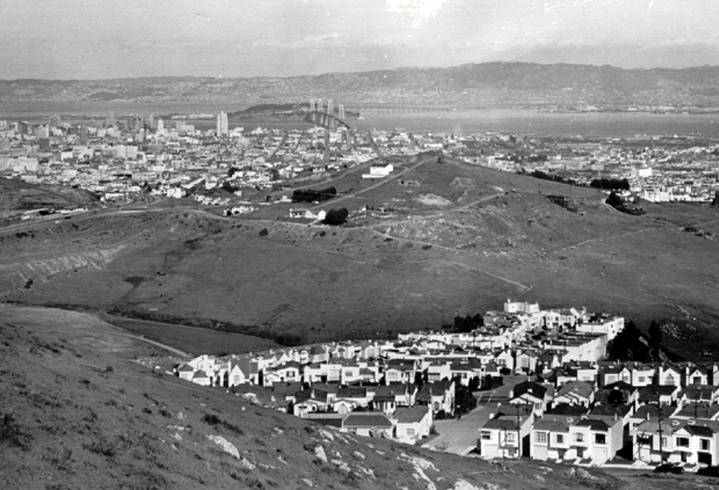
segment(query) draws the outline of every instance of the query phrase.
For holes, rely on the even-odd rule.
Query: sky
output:
[[[177,75],[224,77],[281,76],[382,69],[409,66],[445,66],[493,61],[559,62],[614,65],[627,68],[680,67],[719,63],[719,0],[276,0],[0,0],[0,79],[30,78],[83,79]]]

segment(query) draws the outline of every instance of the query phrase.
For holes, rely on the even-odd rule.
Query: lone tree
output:
[[[342,208],[338,209],[331,209],[327,212],[325,217],[323,221],[324,224],[337,226],[345,223],[349,213],[346,208]]]
[[[660,325],[656,321],[652,321],[649,328],[649,339],[652,346],[657,347],[661,345],[662,339],[662,331]]]

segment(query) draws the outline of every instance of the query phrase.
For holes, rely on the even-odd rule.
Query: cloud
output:
[[[251,42],[252,47],[282,49],[323,49],[340,45],[347,43],[347,39],[342,35],[338,33],[331,33],[320,35],[307,35],[300,39],[291,41],[285,41],[274,39],[264,39]]]
[[[386,0],[387,6],[386,11],[398,14],[403,17],[408,24],[414,28],[418,28],[424,25],[435,17],[446,0]]]

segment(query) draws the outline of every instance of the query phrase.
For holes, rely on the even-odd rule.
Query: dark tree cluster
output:
[[[323,221],[324,224],[337,226],[341,225],[345,223],[349,213],[346,208],[341,208],[339,209],[331,209],[327,212],[325,217]]]
[[[590,187],[595,188],[606,190],[629,190],[630,186],[628,180],[625,178],[621,179],[607,178],[602,178],[598,179],[593,179],[590,183]]]
[[[463,317],[461,316],[455,316],[452,324],[447,324],[442,326],[442,329],[451,332],[469,332],[484,325],[482,315],[477,314],[473,316],[469,315]]]
[[[626,361],[651,362],[659,360],[658,354],[661,347],[661,331],[657,323],[653,322],[649,329],[650,339],[647,341],[633,322],[629,321],[621,332],[608,344],[607,352],[609,360]]]
[[[578,185],[576,181],[570,178],[566,178],[559,175],[554,174],[550,174],[539,170],[535,170],[527,174],[535,178],[568,184],[571,185]]]
[[[478,390],[480,385],[480,381],[478,377],[473,377],[467,386],[461,385],[461,378],[455,376],[454,380],[455,392],[455,415],[459,417],[464,414],[469,412],[477,406],[477,400],[472,393]]]
[[[332,187],[320,190],[308,189],[300,189],[293,191],[292,198],[292,202],[306,202],[310,203],[315,202],[323,202],[334,198],[337,194],[336,188]]]
[[[636,215],[640,215],[645,214],[644,209],[635,206],[631,206],[627,205],[621,197],[612,191],[608,197],[605,202],[619,211],[627,214]]]

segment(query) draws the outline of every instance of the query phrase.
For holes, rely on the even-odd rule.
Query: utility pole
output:
[[[516,407],[517,409],[516,413],[517,433],[517,458],[521,458],[521,443],[520,418],[520,406],[518,403]]]
[[[664,463],[664,454],[662,441],[663,437],[662,438],[663,433],[662,424],[662,410],[659,392],[657,395],[658,407],[658,428],[659,440],[660,460],[660,464]]]

